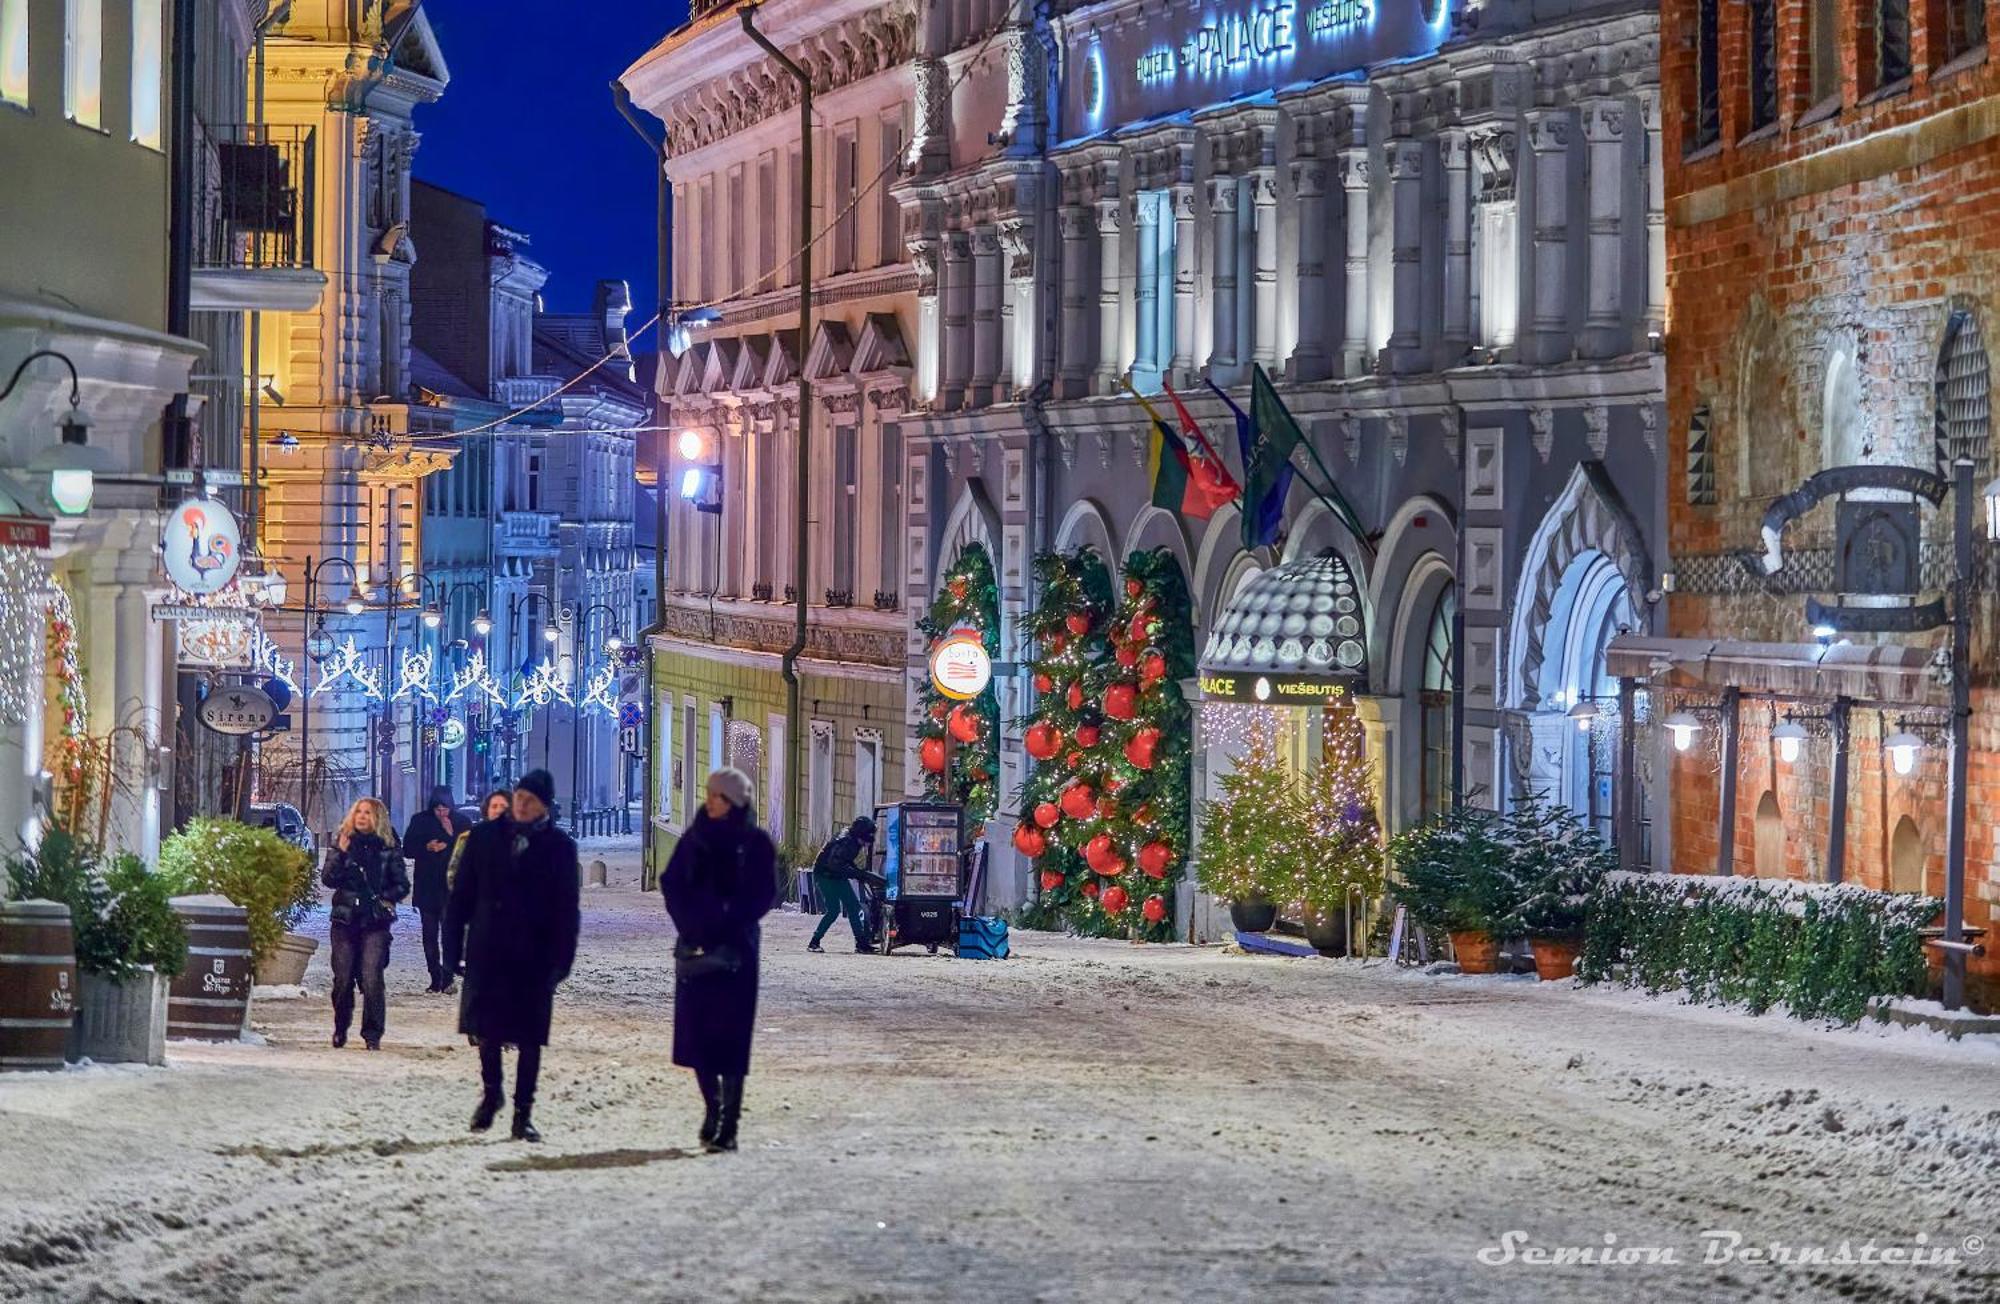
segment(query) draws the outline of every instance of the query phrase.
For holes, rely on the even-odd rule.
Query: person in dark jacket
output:
[[[373,797],[357,800],[341,825],[322,872],[322,882],[334,890],[328,948],[333,975],[334,1048],[346,1045],[353,1016],[354,988],[359,985],[363,997],[362,1036],[369,1051],[379,1050],[386,1023],[385,973],[397,903],[410,895],[410,881],[385,806]]]
[[[485,822],[472,831],[449,896],[444,929],[444,961],[450,972],[464,971],[459,1028],[479,1049],[483,1092],[470,1127],[478,1133],[490,1128],[504,1099],[503,1047],[518,1048],[512,1136],[519,1141],[542,1140],[531,1118],[543,1047],[549,1040],[555,989],[568,977],[576,955],[580,925],[580,881],[576,844],[550,821],[555,785],[547,770],[524,774],[512,794],[512,819]]]
[[[711,1154],[736,1149],[744,1080],[749,1064],[758,987],[759,920],[776,905],[776,856],[771,840],[754,821],[751,781],[741,771],[725,767],[708,776],[705,803],[675,848],[660,882],[665,904],[677,931],[673,1062],[693,1070],[706,1107],[698,1139]]]
[[[440,934],[447,895],[447,870],[453,844],[464,825],[456,814],[450,789],[439,785],[432,790],[428,808],[412,817],[402,839],[403,855],[413,862],[413,902],[420,916],[423,948],[430,977],[429,993],[445,992],[452,986],[452,975],[443,967],[440,950]]]
[[[873,821],[865,816],[854,820],[847,830],[829,841],[819,854],[813,869],[815,887],[820,900],[825,903],[824,913],[809,942],[809,951],[820,952],[824,936],[843,913],[847,916],[858,953],[873,952],[872,939],[852,882],[869,874],[865,866],[877,832]]]
[[[502,788],[490,792],[482,803],[480,814],[480,824],[498,821],[505,821],[511,817],[512,791]],[[451,850],[446,871],[447,899],[451,885],[456,881],[458,869],[472,830],[476,825],[462,825]],[[447,970],[448,980],[454,976]]]

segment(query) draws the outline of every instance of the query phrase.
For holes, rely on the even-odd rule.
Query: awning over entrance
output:
[[[1201,688],[1205,699],[1304,704],[1363,689],[1366,679],[1366,630],[1359,585],[1345,560],[1331,549],[1312,557],[1296,559],[1259,574],[1229,601],[1214,626],[1200,660]]]
[[[1747,695],[1827,700],[1841,697],[1886,705],[1932,706],[1949,703],[1949,687],[1939,682],[1931,651],[1903,645],[1807,644],[1758,643],[1692,638],[1663,638],[1621,634],[1610,640],[1606,656],[1607,673],[1615,677],[1636,679],[1671,688],[1718,689],[1734,686]]]

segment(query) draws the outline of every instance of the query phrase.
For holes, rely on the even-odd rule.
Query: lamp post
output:
[[[486,585],[480,580],[441,580],[418,574],[415,578],[423,599],[421,627],[416,633],[421,644],[424,629],[436,634],[439,663],[447,647],[452,644],[452,614],[456,597],[461,591],[470,591],[479,595],[478,615],[473,618],[472,630],[482,641],[491,628],[491,621],[486,615]],[[426,789],[436,780],[436,762],[424,740],[424,731],[432,727],[416,717],[417,708],[413,705],[413,754],[421,781],[418,787]]]
[[[49,472],[48,490],[51,502],[60,513],[73,516],[87,514],[93,497],[95,472],[103,467],[103,451],[88,447],[88,426],[80,414],[81,399],[79,374],[71,358],[50,348],[33,351],[22,359],[0,393],[0,403],[12,395],[31,364],[44,358],[59,362],[68,370],[70,382],[69,411],[58,423],[59,444],[31,460],[31,468]]]
[[[545,594],[529,591],[511,596],[508,605],[509,620],[508,624],[509,656],[512,661],[515,645],[521,634],[520,619],[523,613],[532,614],[537,601],[550,610],[556,608],[553,600]],[[551,610],[545,614],[541,633],[545,643],[552,646],[560,639],[557,623],[560,610]],[[513,755],[510,742],[509,762],[511,770],[519,759]],[[547,761],[547,736],[545,732],[545,765]]]
[[[578,829],[578,815],[582,808],[580,783],[583,721],[583,680],[585,652],[593,646],[589,636],[591,616],[601,611],[612,619],[611,631],[605,638],[606,647],[613,651],[623,644],[615,624],[619,613],[607,604],[598,601],[577,614],[573,628],[572,669],[573,686],[572,719],[571,831],[574,836]]]
[[[303,568],[302,648],[307,665],[302,671],[303,681],[300,686],[300,816],[310,825],[309,784],[310,707],[312,692],[310,667],[321,663],[332,654],[331,638],[324,630],[324,612],[317,603],[321,574],[326,568],[335,564],[346,567],[351,587],[345,604],[349,614],[358,614],[365,606],[365,597],[360,586],[358,573],[352,561],[345,557],[331,556],[315,560],[308,555]]]

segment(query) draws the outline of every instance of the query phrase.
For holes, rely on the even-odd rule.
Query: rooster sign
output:
[[[220,592],[235,576],[240,563],[240,537],[237,523],[228,508],[218,500],[197,497],[183,502],[168,517],[163,544],[163,556],[167,575],[178,588],[191,595],[205,596]]]

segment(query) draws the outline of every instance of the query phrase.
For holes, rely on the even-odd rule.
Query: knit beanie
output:
[[[741,770],[731,767],[722,767],[711,772],[707,780],[707,786],[719,792],[737,809],[746,809],[751,805],[753,798],[753,787],[750,778]]]

